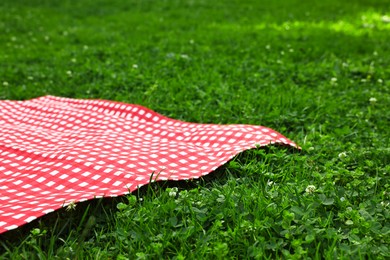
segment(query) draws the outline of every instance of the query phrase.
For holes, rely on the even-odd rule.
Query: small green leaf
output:
[[[326,205],[333,205],[334,201],[334,199],[332,198],[327,198],[321,202],[323,203],[321,204]]]
[[[327,197],[323,194],[319,194],[319,196],[318,196],[321,201],[322,204],[325,205],[333,205],[334,201],[334,199],[333,198],[329,198]]]
[[[347,225],[352,225],[355,223],[351,220],[348,220],[344,223]]]
[[[124,203],[121,202],[117,204],[117,209],[122,210],[124,210],[129,206]]]

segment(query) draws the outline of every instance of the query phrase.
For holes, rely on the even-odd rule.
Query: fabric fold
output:
[[[296,147],[297,145],[279,133],[267,127],[241,124],[224,125],[191,123],[168,118],[142,106],[104,100],[88,99],[76,99],[48,96],[23,101],[0,100],[0,233],[16,228],[48,213],[70,204],[99,197],[113,197],[127,194],[149,183],[151,174],[158,177],[154,180],[181,180],[198,178],[211,172],[231,159],[241,151],[271,144],[279,144]]]

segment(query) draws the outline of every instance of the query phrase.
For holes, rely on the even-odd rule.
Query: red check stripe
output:
[[[50,212],[73,203],[104,196],[117,196],[127,194],[148,183],[151,175],[158,173],[157,180],[181,180],[195,178],[208,174],[244,150],[275,143],[297,147],[294,143],[276,131],[262,126],[246,125],[225,125],[189,123],[168,118],[142,106],[102,100],[83,100],[46,96],[26,101],[0,101],[0,233],[16,228]]]

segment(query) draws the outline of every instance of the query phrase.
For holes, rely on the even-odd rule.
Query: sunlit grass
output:
[[[268,30],[274,30],[278,32],[295,31],[303,31],[312,32],[316,30],[323,32],[329,31],[336,33],[341,33],[352,36],[360,36],[370,34],[376,31],[381,31],[385,32],[390,30],[390,16],[370,11],[372,12],[365,12],[359,13],[354,17],[350,17],[347,19],[342,19],[335,21],[327,21],[297,20],[293,19],[282,22],[276,22],[268,21],[263,23],[257,24],[226,23],[213,23],[209,25],[210,29],[214,29],[231,31],[250,32],[254,32]]]

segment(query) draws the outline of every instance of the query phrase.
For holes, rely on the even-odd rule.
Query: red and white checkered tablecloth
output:
[[[224,125],[189,123],[168,118],[142,106],[102,100],[74,99],[48,96],[25,101],[0,100],[0,233],[16,228],[50,212],[73,203],[100,197],[111,197],[127,194],[148,183],[151,177],[157,180],[182,180],[196,178],[208,174],[244,150],[275,143],[279,143],[296,147],[294,143],[279,133],[267,127],[250,125]]]

